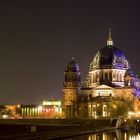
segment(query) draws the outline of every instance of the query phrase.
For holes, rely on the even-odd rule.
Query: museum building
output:
[[[65,69],[64,76],[63,88],[62,111],[65,118],[92,118],[105,117],[124,116],[128,116],[128,112],[133,111],[135,112],[140,110],[140,105],[139,101],[140,93],[139,91],[140,87],[140,83],[139,78],[135,75],[131,69],[130,64],[123,52],[118,48],[113,45],[112,34],[110,29],[108,38],[105,47],[101,48],[96,54],[90,64],[88,73],[85,81],[81,84],[80,77],[80,71],[79,67],[74,58],[68,63]]]

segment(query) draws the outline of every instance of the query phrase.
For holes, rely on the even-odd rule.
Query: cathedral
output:
[[[89,67],[89,71],[86,78],[84,82],[80,82],[80,69],[74,58],[68,63],[65,69],[64,74],[63,90],[62,106],[62,110],[64,118],[94,118],[124,116],[128,117],[128,112],[136,112],[140,110],[140,102],[139,104],[140,96],[140,82],[138,77],[133,72],[130,64],[123,52],[118,48],[113,45],[112,34],[110,29],[108,38],[105,47],[101,48],[96,54],[93,58],[91,62]]]

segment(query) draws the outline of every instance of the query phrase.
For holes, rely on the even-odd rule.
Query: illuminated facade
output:
[[[69,62],[66,69],[65,70],[65,74],[64,72],[65,78],[65,80],[63,84],[63,108],[65,111],[65,115],[63,115],[67,118],[71,118],[75,117],[77,108],[78,107],[77,104],[78,96],[80,92],[80,72],[79,67],[74,60],[74,58],[71,59],[73,60]]]
[[[21,105],[21,116],[24,118],[61,118],[61,111],[62,113],[61,105],[61,101],[48,100],[44,100],[42,105]]]
[[[41,105],[22,105],[24,104],[20,105],[0,105],[0,118],[3,119],[8,119],[25,118],[62,118],[62,114],[61,101],[57,100],[44,100]]]
[[[11,105],[7,104],[9,105],[5,104],[7,105],[0,105],[0,118],[3,119],[10,119],[19,118],[21,114],[20,111],[20,105]]]
[[[68,63],[64,73],[65,74],[65,78],[63,86],[63,100],[62,100],[64,116],[67,118],[73,118],[75,117],[84,118],[109,117],[122,115],[127,116],[127,111],[136,111],[140,110],[139,106],[139,100],[140,94],[139,90],[140,88],[140,84],[139,80],[136,75],[132,71],[129,62],[122,51],[113,45],[113,39],[112,41],[111,31],[109,31],[109,35],[106,46],[98,51],[91,62],[89,67],[89,71],[86,79],[84,83],[80,84],[80,72],[78,64],[76,63],[74,59]]]

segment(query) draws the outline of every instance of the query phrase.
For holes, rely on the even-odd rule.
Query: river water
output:
[[[140,134],[139,132],[135,132],[137,131],[133,129],[127,132],[122,132],[121,130],[117,130],[104,132],[94,134],[90,134],[86,135],[76,136],[68,138],[62,139],[65,140],[140,140]]]

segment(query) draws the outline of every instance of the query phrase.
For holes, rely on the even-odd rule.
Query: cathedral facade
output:
[[[89,118],[108,117],[123,116],[127,116],[129,111],[135,111],[133,112],[139,111],[139,95],[140,83],[138,78],[131,69],[130,64],[123,52],[118,48],[113,45],[113,39],[112,41],[111,31],[109,31],[109,36],[107,40],[106,46],[98,51],[91,62],[89,67],[89,71],[87,75],[86,80],[81,84],[80,77],[80,71],[79,67],[74,58],[67,64],[64,74],[63,91],[62,107],[63,113],[65,118]]]

